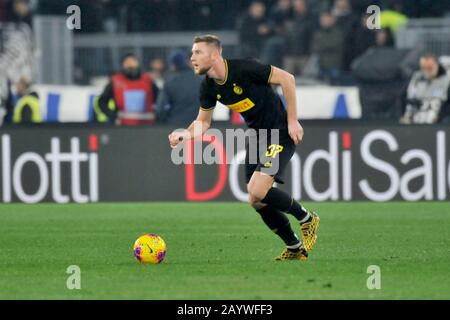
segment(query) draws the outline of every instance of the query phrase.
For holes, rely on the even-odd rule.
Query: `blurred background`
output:
[[[194,172],[192,166],[175,166],[171,161],[166,135],[174,129],[188,126],[196,116],[200,105],[198,94],[202,78],[194,75],[189,59],[194,36],[207,33],[217,34],[222,40],[224,58],[251,58],[286,69],[297,77],[298,115],[307,133],[287,173],[292,178],[285,188],[292,188],[295,199],[326,200],[446,200],[450,189],[448,134],[450,118],[450,1],[406,0],[145,0],[118,1],[114,0],[0,0],[0,128],[2,193],[3,202],[19,201],[33,203],[43,201],[67,202],[69,198],[60,196],[60,191],[73,194],[69,201],[80,202],[92,201],[231,200],[246,201],[245,185],[239,183],[243,170],[233,165],[203,166]],[[218,103],[213,113],[214,127],[222,129],[244,125],[241,115]],[[53,163],[55,153],[76,159]],[[339,150],[346,154],[342,169]],[[234,156],[241,162],[243,153],[238,150]],[[364,184],[368,178],[373,189]],[[385,161],[371,162],[374,157]],[[184,183],[172,184],[184,178]]]
[[[20,87],[25,87],[37,94],[42,122],[90,122],[98,120],[95,111],[96,98],[101,96],[115,72],[121,72],[124,55],[132,53],[138,61],[140,72],[149,74],[155,87],[152,109],[155,113],[155,122],[169,122],[176,112],[171,93],[164,89],[165,82],[172,77],[177,68],[189,67],[188,59],[193,36],[204,33],[215,33],[223,40],[225,58],[255,58],[282,68],[296,75],[299,88],[300,116],[305,119],[356,118],[400,121],[408,106],[407,87],[415,71],[420,70],[420,56],[427,53],[435,55],[439,64],[445,69],[450,67],[450,1],[364,0],[240,0],[230,1],[208,0],[132,0],[128,1],[108,0],[0,0],[0,94],[5,125],[13,121],[13,109],[22,95]],[[71,4],[80,7],[80,29],[71,30],[65,25],[73,12],[66,12]],[[366,9],[371,5],[380,7],[380,29],[369,29],[367,20],[371,18]],[[241,123],[240,117],[229,113],[227,109],[217,108],[215,119]],[[175,121],[184,125],[196,114],[196,108],[190,107],[190,111]],[[109,100],[114,100],[114,94],[105,94],[98,110],[105,110]],[[117,123],[117,116],[113,116],[104,121]],[[196,91],[195,82],[187,89]],[[445,114],[435,121],[443,121]]]

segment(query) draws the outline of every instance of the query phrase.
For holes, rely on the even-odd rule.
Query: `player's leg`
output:
[[[272,187],[267,192],[265,196],[259,201],[272,206],[281,211],[292,214],[299,221],[301,233],[305,248],[309,251],[313,248],[317,240],[317,232],[319,225],[320,219],[316,213],[307,211],[300,203],[295,200],[288,194],[280,189]]]
[[[260,202],[254,195],[253,186],[254,183],[258,183],[257,179],[253,179],[252,176],[251,182],[247,186],[248,191],[249,195],[249,203],[260,215],[265,224],[269,227],[268,228],[278,235],[284,242],[288,248],[294,249],[298,249],[300,247],[300,243],[299,239],[296,234],[292,230],[288,219],[285,214],[274,207]],[[263,188],[264,184],[267,184],[266,188],[273,184],[273,178],[268,175],[268,179],[259,183],[258,187]]]
[[[302,247],[302,243],[292,229],[289,220],[284,213],[272,206],[260,202],[261,197],[273,186],[274,178],[268,175],[262,174],[259,172],[254,172],[247,186],[249,195],[249,204],[260,214],[262,219],[268,227],[282,239],[286,245],[286,250],[284,250],[280,256],[275,259],[280,260],[289,260],[296,259],[305,260],[307,257],[307,251]]]
[[[300,243],[298,237],[291,228],[289,221],[285,214],[272,206],[259,202],[251,195],[253,194],[249,183],[257,167],[257,163],[250,163],[249,158],[249,146],[247,143],[246,150],[245,170],[246,176],[247,188],[249,195],[249,203],[260,215],[263,221],[269,229],[279,236],[286,245],[286,247],[294,251],[299,251]],[[273,185],[273,177],[270,177],[259,184],[265,191]],[[296,253],[298,259],[301,257],[306,259],[307,255],[306,251],[304,252]],[[256,147],[254,145],[250,148]],[[251,150],[254,152],[257,150]],[[254,180],[255,183],[258,183]]]
[[[311,250],[316,242],[317,238],[317,232],[320,220],[317,214],[308,211],[290,195],[278,188],[271,186],[266,190],[255,184],[256,188],[253,188],[254,197],[258,197],[257,201],[264,203],[284,212],[291,214],[299,221],[301,234],[306,250]],[[255,170],[255,174],[258,174],[262,176],[273,175],[279,183],[283,183],[281,177],[295,151],[295,145],[288,135],[280,134],[279,140],[279,144],[274,147],[269,148],[262,160]],[[265,178],[258,178],[258,181],[263,181]],[[269,167],[265,165],[269,163]]]

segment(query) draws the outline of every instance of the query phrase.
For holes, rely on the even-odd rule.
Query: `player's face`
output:
[[[201,42],[199,43],[194,43],[192,50],[191,62],[195,73],[198,75],[202,75],[207,73],[211,68],[213,64],[213,55],[212,48],[205,43]]]

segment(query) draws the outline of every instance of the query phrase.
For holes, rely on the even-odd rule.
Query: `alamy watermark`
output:
[[[67,279],[66,284],[67,289],[72,290],[77,289],[77,290],[81,289],[81,270],[79,266],[75,265],[71,265],[66,269],[66,273],[70,275]]]
[[[69,30],[80,30],[81,28],[81,10],[79,6],[75,5],[69,5],[71,6],[67,7],[66,13],[70,15],[66,20],[66,25]]]
[[[194,139],[187,139],[179,143],[176,148],[172,149],[171,156],[172,163],[176,165],[185,164],[231,164],[236,162],[235,152],[247,148],[246,163],[251,164],[261,164],[264,172],[270,175],[277,172],[279,167],[279,155],[284,151],[286,146],[280,143],[280,129],[247,129],[245,130],[241,128],[225,130],[225,137],[219,129],[208,129],[202,135],[201,124],[194,123]],[[184,131],[184,129],[179,129],[175,131]]]
[[[381,29],[381,21],[380,14],[381,10],[379,6],[375,5],[371,5],[367,8],[366,12],[368,15],[366,22],[366,25],[369,30],[377,30]]]
[[[67,7],[66,13],[70,15],[66,20],[66,25],[69,30],[81,30],[81,8],[77,5],[71,5]],[[379,6],[375,5],[370,5],[365,12],[369,15],[366,21],[367,28],[371,30],[381,29],[380,14],[381,10]]]
[[[367,274],[371,275],[367,278],[366,285],[369,290],[373,290],[375,289],[380,290],[381,288],[381,270],[379,266],[377,265],[371,265],[367,267]]]

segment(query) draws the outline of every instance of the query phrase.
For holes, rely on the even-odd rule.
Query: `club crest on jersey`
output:
[[[238,95],[241,95],[243,93],[243,89],[235,84],[232,85],[234,86],[233,89],[234,93]]]
[[[217,94],[216,98],[217,96],[217,100],[220,100],[221,99],[221,95],[219,94]]]

